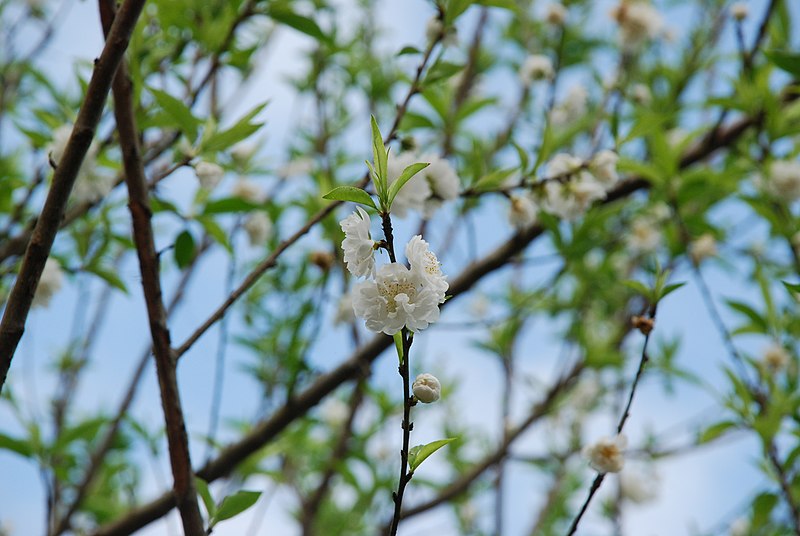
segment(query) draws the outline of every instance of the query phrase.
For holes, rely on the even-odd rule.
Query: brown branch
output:
[[[134,27],[146,0],[125,0],[120,8],[100,57],[96,60],[94,70],[86,91],[85,97],[63,156],[54,174],[51,187],[24,256],[19,274],[9,297],[0,326],[0,392],[5,381],[15,351],[23,333],[34,294],[63,216],[67,202],[83,161],[89,149],[102,113],[114,76],[126,50]]]
[[[281,433],[286,427],[304,414],[342,384],[360,376],[363,372],[393,341],[389,337],[376,336],[360,348],[346,361],[333,370],[318,378],[301,393],[273,413],[271,417],[257,425],[247,435],[223,450],[216,459],[208,463],[196,473],[208,483],[226,476],[239,464]],[[453,298],[445,302],[444,307],[453,302],[456,297],[468,291],[485,276],[504,266],[513,257],[521,253],[529,244],[543,233],[542,226],[535,225],[519,231],[485,257],[472,263],[452,282],[449,291]],[[165,515],[174,507],[174,497],[168,493],[126,514],[123,518],[99,527],[95,533],[96,536],[128,535]],[[685,168],[708,157],[717,150],[733,143],[749,128],[759,123],[759,118],[743,118],[726,127],[720,127],[717,133],[710,133],[696,145],[688,150],[681,161],[681,167]],[[602,203],[610,203],[649,187],[649,181],[640,177],[634,177],[620,184],[610,192]],[[405,515],[414,515],[410,509]]]
[[[202,536],[205,532],[197,500],[185,422],[178,389],[176,369],[177,362],[172,353],[166,310],[163,303],[158,260],[151,221],[152,216],[146,179],[138,141],[132,85],[126,65],[123,61],[113,82],[114,110],[121,145],[133,230],[133,236],[139,261],[142,284],[147,310],[164,415],[170,460],[174,482],[173,489],[182,521],[184,532],[187,536]],[[100,0],[101,10],[105,25],[114,8],[113,0]]]

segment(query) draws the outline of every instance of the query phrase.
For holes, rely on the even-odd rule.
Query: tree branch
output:
[[[128,46],[131,35],[146,0],[126,0],[120,8],[100,57],[96,60],[94,70],[86,91],[85,97],[63,156],[54,174],[51,187],[24,256],[19,273],[6,306],[0,326],[0,392],[5,381],[13,356],[24,331],[26,321],[37,286],[65,211],[66,205],[82,163],[89,149],[102,113],[114,76]]]

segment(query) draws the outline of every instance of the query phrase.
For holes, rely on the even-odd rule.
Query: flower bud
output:
[[[545,16],[547,22],[553,25],[558,26],[563,25],[566,19],[567,15],[567,9],[562,4],[558,3],[555,3],[548,5]]]
[[[737,2],[731,6],[730,11],[733,18],[738,21],[742,21],[747,17],[749,13],[748,6],[743,2]]]
[[[329,252],[325,251],[314,251],[309,254],[309,261],[326,273],[332,267],[335,260],[333,255]]]
[[[431,403],[436,401],[440,398],[441,392],[441,386],[439,380],[434,376],[428,373],[424,373],[417,376],[412,385],[412,391],[417,400],[423,403]]]
[[[222,167],[214,163],[202,161],[198,163],[195,167],[196,174],[201,187],[206,190],[211,191],[220,183],[224,175],[224,171]]]

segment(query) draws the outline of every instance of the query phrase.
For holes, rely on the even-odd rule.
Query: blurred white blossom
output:
[[[33,307],[47,307],[53,297],[61,288],[63,281],[63,272],[58,261],[50,256],[46,261],[37,287],[31,305]]]
[[[695,264],[698,264],[707,258],[715,256],[717,253],[717,244],[713,235],[709,233],[705,233],[689,244],[689,254]]]
[[[257,210],[251,212],[246,218],[243,224],[243,227],[248,236],[249,242],[251,246],[257,246],[264,245],[272,235],[273,230],[273,226],[269,216],[263,211]]]
[[[648,40],[657,38],[663,27],[663,20],[658,10],[645,0],[623,0],[611,10],[611,17],[618,23],[620,30],[620,40],[623,46],[627,48],[636,47]]]
[[[645,470],[638,467],[626,467],[620,474],[620,485],[622,494],[624,498],[634,503],[641,504],[653,501],[657,498],[660,484],[660,479],[657,473],[651,467]]]
[[[592,444],[585,447],[583,451],[584,456],[588,459],[592,468],[601,473],[616,473],[621,471],[624,465],[624,450],[627,445],[627,437],[623,434],[619,434],[613,437],[605,437]]]
[[[762,356],[762,362],[769,371],[774,373],[785,369],[788,365],[791,359],[789,352],[780,344],[778,342],[774,342],[763,351]]]
[[[261,188],[254,181],[242,178],[240,178],[233,186],[231,191],[232,195],[254,204],[259,204],[264,202],[265,198],[265,194]]]
[[[571,88],[562,102],[553,109],[550,113],[550,120],[553,125],[557,127],[562,127],[581,119],[587,113],[588,93],[585,87],[581,85],[576,85]]]
[[[509,199],[510,205],[508,215],[509,222],[515,229],[521,229],[530,226],[536,221],[537,209],[535,203],[528,194],[521,195],[511,195]]]
[[[745,2],[737,2],[731,5],[730,10],[731,15],[735,20],[740,21],[744,20],[749,14],[749,8]]]
[[[661,246],[662,240],[662,234],[658,225],[649,218],[643,217],[633,220],[629,232],[626,236],[626,243],[629,250],[634,254],[649,254],[654,252]]]
[[[770,166],[770,176],[766,183],[768,190],[775,196],[788,202],[792,202],[800,199],[800,161],[775,161]]]
[[[554,76],[554,70],[552,62],[549,57],[541,54],[535,54],[527,57],[520,67],[519,75],[524,85],[529,85],[534,81],[550,79]]]
[[[566,8],[563,4],[557,3],[552,3],[547,6],[545,13],[545,19],[551,24],[558,26],[563,25],[566,19],[568,12]]]
[[[222,167],[217,164],[211,162],[201,161],[195,165],[195,172],[201,187],[209,192],[215,189],[216,187],[221,181],[224,175],[224,171]]]

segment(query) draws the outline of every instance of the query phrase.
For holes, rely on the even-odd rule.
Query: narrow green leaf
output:
[[[800,293],[800,283],[790,283],[786,281],[782,281],[783,284],[790,293]]]
[[[454,437],[435,441],[424,445],[416,446],[410,449],[408,459],[410,470],[412,473],[420,466],[422,462],[435,452],[449,443],[457,439]]]
[[[182,101],[164,91],[153,88],[149,89],[159,107],[163,109],[171,118],[177,122],[177,125],[190,141],[194,141],[197,137],[197,129],[201,122]]]
[[[676,283],[665,286],[658,297],[659,301],[663,299],[668,295],[676,290],[677,290],[686,284],[685,282],[679,282],[681,283]]]
[[[271,6],[268,11],[269,16],[275,21],[290,27],[313,38],[323,42],[330,42],[330,37],[325,34],[314,20],[308,17],[298,14],[283,6]]]
[[[325,199],[330,200],[347,201],[362,204],[377,210],[377,208],[371,196],[365,190],[352,186],[342,186],[335,188],[322,197]]]
[[[421,52],[420,50],[412,46],[404,46],[395,56],[399,56],[415,54],[420,54]]]
[[[128,290],[125,284],[118,274],[111,269],[94,264],[86,267],[85,270],[99,277],[112,286],[122,291],[127,294]]]
[[[489,7],[497,7],[509,10],[515,12],[517,11],[517,6],[513,0],[476,0],[475,4],[478,4]]]
[[[652,298],[652,293],[651,289],[644,284],[638,281],[634,280],[627,280],[622,282],[623,284],[649,300]]]
[[[206,205],[203,211],[204,215],[220,214],[225,213],[237,213],[248,212],[260,206],[237,197],[230,197],[209,201]]]
[[[479,178],[475,183],[473,187],[474,190],[482,192],[493,190],[497,188],[510,176],[516,171],[516,168],[508,168],[506,169],[502,169],[491,172]]]
[[[700,435],[698,439],[698,444],[703,444],[711,441],[722,435],[730,429],[734,428],[738,425],[731,421],[723,421],[714,424],[705,429]]]
[[[399,177],[389,186],[387,207],[390,209],[393,201],[403,186],[412,178],[423,169],[424,169],[430,165],[429,163],[415,163],[405,168]]]
[[[382,182],[382,190],[386,192],[387,170],[388,152],[385,147],[382,136],[374,116],[371,116],[371,124],[374,166],[380,181]]]
[[[261,492],[242,490],[224,498],[216,513],[212,518],[210,525],[214,525],[219,522],[233,517],[243,512],[255,504],[261,495]]]
[[[16,453],[23,457],[30,458],[33,454],[33,449],[29,442],[0,433],[0,450],[8,450]]]
[[[200,216],[196,219],[203,227],[206,232],[218,243],[224,247],[229,253],[233,252],[229,239],[228,234],[217,222],[213,217],[207,216]]]
[[[462,71],[464,67],[463,65],[445,61],[437,61],[428,71],[425,77],[424,85],[430,85],[444,81]]]
[[[176,237],[174,248],[174,256],[178,267],[182,269],[189,265],[195,253],[195,242],[193,236],[188,230],[184,230]]]
[[[198,477],[195,477],[195,486],[204,504],[209,517],[212,518],[216,515],[216,506],[211,495],[206,481]]]
[[[767,57],[774,65],[796,77],[800,76],[800,53],[781,50],[772,50],[764,52]]]
[[[404,355],[403,348],[402,331],[399,331],[393,336],[397,353],[399,362],[402,364],[404,358],[403,353]]]

